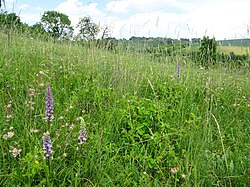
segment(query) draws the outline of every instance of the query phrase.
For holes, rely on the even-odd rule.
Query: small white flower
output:
[[[14,115],[10,114],[5,117],[8,119],[13,118],[13,116]]]
[[[6,140],[11,139],[14,135],[16,133],[12,132],[8,132],[7,134],[3,135],[3,138]]]
[[[71,124],[69,128],[72,130],[74,127],[75,129],[75,125],[73,124]]]
[[[181,175],[182,179],[186,179],[186,174],[183,174]]]
[[[17,157],[21,152],[23,150],[13,147],[14,146],[10,146],[10,148],[9,152],[12,152],[10,153],[14,156],[12,157]]]
[[[171,173],[174,174],[175,174],[180,171],[180,168],[176,167],[172,168],[171,169]]]
[[[60,120],[65,119],[63,118],[65,117],[61,116],[57,119]]]
[[[35,133],[40,132],[38,131],[40,130],[31,128],[30,131],[31,133]]]

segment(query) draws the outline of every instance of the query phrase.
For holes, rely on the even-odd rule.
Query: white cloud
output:
[[[106,6],[102,2],[102,7],[96,3],[83,3],[86,1],[80,0],[64,0],[55,8],[50,8],[63,13],[69,16],[73,26],[76,26],[80,17],[88,16],[89,15],[93,20],[97,24],[110,26],[112,32],[112,36],[119,38],[129,38],[132,36],[153,36],[151,37],[163,36],[175,38],[180,37],[192,38],[193,37],[201,37],[205,34],[216,37],[216,39],[230,38],[247,36],[247,25],[250,26],[250,16],[249,12],[250,2],[249,0],[212,0],[208,1],[204,0],[118,0],[107,1]],[[21,16],[21,20],[30,24],[39,21],[44,10],[40,7],[36,7],[28,4],[24,4],[18,5],[17,0],[6,0],[6,6],[8,5],[10,11],[12,6],[14,6],[14,11],[18,13],[22,10],[20,16]]]
[[[156,12],[144,13],[138,13],[132,16],[131,16],[127,19],[122,21],[118,21],[118,24],[123,26],[122,30],[118,31],[120,36],[122,32],[123,37],[130,38],[128,37],[135,36],[143,36],[150,37],[165,36],[172,35],[169,33],[174,33],[175,37],[177,37],[176,28],[177,27],[179,26],[180,20],[175,14],[168,13],[164,13],[159,11],[154,11]],[[116,29],[116,31],[116,37],[118,34]]]
[[[250,7],[250,2],[246,0],[236,1],[228,1],[224,0],[218,1],[213,0],[209,1],[198,1],[195,3],[191,3],[191,1],[179,0],[146,0],[142,1],[130,0],[111,1],[106,4],[106,11],[101,11],[97,3],[84,4],[81,0],[66,0],[55,9],[68,15],[71,20],[73,25],[76,25],[80,17],[88,15],[97,23],[104,25],[110,25],[114,37],[123,38],[123,37],[128,38],[132,36],[150,36],[154,37],[158,36],[177,37],[185,37],[189,38],[194,37],[201,37],[205,34],[221,39],[234,37],[235,33],[243,33],[240,35],[244,35],[244,29],[246,24],[250,19],[248,15],[248,7]],[[180,12],[175,12],[175,9],[182,11]],[[168,11],[172,9],[174,11]]]
[[[108,11],[118,13],[127,13],[128,11],[128,6],[125,2],[119,1],[113,1],[109,2],[106,6]]]
[[[250,1],[246,1],[242,0],[243,1],[221,1],[215,2],[198,7],[194,11],[187,14],[187,22],[191,28],[195,30],[199,36],[204,34],[213,35],[217,38],[223,39],[224,38],[231,38],[235,35],[239,37],[239,32],[243,37],[246,32],[246,23],[250,21],[249,9],[250,5]]]
[[[19,17],[20,16],[22,21],[28,23],[30,25],[32,25],[40,21],[43,13],[44,13],[45,10],[42,7],[38,6],[32,6],[27,4],[23,4],[19,6],[18,7],[20,13]]]
[[[119,38],[129,38],[134,35],[141,36],[143,35],[148,36],[159,36],[159,34],[164,36],[168,35],[166,28],[167,24],[169,28],[169,23],[166,24],[166,19],[171,23],[178,25],[177,21],[179,20],[177,15],[173,14],[165,13],[161,11],[157,11],[163,5],[171,4],[175,2],[175,0],[167,0],[163,1],[159,0],[145,0],[144,2],[140,1],[125,0],[119,1],[113,1],[107,4],[106,8],[110,7],[110,9],[105,12],[101,11],[98,7],[98,4],[94,3],[84,4],[78,0],[68,0],[56,6],[56,10],[65,14],[68,15],[72,22],[72,25],[75,26],[78,22],[80,17],[83,17],[89,15],[93,20],[95,22],[101,25],[107,25],[111,28],[113,36]],[[117,11],[121,11],[127,12],[126,8],[131,9],[129,8],[134,7],[134,9],[141,10],[137,14],[131,15],[126,18],[120,18],[119,15],[111,15],[110,12],[112,13],[113,10]],[[144,11],[151,8],[155,10],[148,13]],[[115,9],[112,9],[112,3],[117,3]]]
[[[31,6],[28,4],[22,4],[18,7],[23,10],[30,8],[29,7]]]
[[[30,25],[32,25],[40,21],[41,17],[41,15],[39,14],[28,13],[24,14],[20,14],[20,15],[21,20],[25,20],[26,21],[22,21]]]
[[[158,10],[164,7],[166,7],[172,5],[177,1],[175,0],[146,0],[142,1],[132,0],[119,0],[108,2],[106,6],[108,11],[110,11],[116,13],[128,13],[130,9],[131,10],[134,10],[142,12],[145,12]]]
[[[145,8],[152,6],[154,11],[136,13],[125,19],[120,19],[117,25],[123,26],[123,30],[122,35],[127,37],[135,35],[138,36],[154,36],[181,37],[191,38],[192,37],[201,37],[204,35],[214,36],[218,39],[240,37],[247,37],[247,24],[250,25],[250,17],[249,13],[250,1],[245,0],[237,1],[225,1],[227,0],[201,2],[198,4],[190,4],[183,1],[165,1],[156,5],[155,4],[158,0],[154,1],[146,1],[145,5],[140,6]],[[129,0],[123,0],[118,2],[123,6],[124,13],[129,10],[134,8],[135,5],[138,1],[133,2]],[[178,8],[186,11],[177,13],[164,11],[164,6],[160,7],[157,6],[162,5],[165,3]],[[117,36],[121,35],[117,30],[113,33]],[[127,2],[126,7],[124,2]]]
[[[87,16],[90,16],[95,22],[99,22],[104,20],[101,18],[105,17],[105,14],[98,9],[98,5],[97,3],[93,3],[83,4],[81,1],[77,0],[68,0],[66,1],[61,3],[57,6],[55,10],[63,13],[69,16],[70,20],[72,21],[72,25],[75,26],[79,22],[79,18]]]

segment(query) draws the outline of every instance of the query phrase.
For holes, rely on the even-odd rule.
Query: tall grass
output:
[[[250,144],[249,139],[250,127],[249,72],[242,69],[229,69],[222,67],[203,69],[198,67],[190,61],[184,61],[180,56],[172,57],[171,62],[155,60],[142,53],[134,53],[128,50],[109,51],[91,46],[79,45],[68,42],[56,42],[30,38],[24,35],[13,34],[9,36],[0,32],[0,96],[0,131],[0,186],[184,186],[247,186],[250,181]],[[51,124],[45,121],[46,108],[45,103],[46,85],[51,84],[54,102],[54,118]],[[53,153],[51,159],[44,159],[42,136],[48,131],[51,140]],[[78,145],[79,132],[83,132],[83,126],[86,131],[86,141]],[[178,62],[181,69],[177,77],[177,66]]]

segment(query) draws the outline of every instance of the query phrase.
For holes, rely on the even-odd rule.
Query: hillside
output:
[[[249,182],[250,158],[249,159],[250,109],[249,70],[244,67],[211,66],[204,69],[188,59],[184,59],[182,54],[168,57],[168,61],[154,58],[147,54],[134,51],[127,49],[109,50],[99,47],[92,43],[75,43],[68,41],[43,40],[25,35],[12,33],[8,35],[0,31],[0,125],[0,186],[138,186],[248,186]]]

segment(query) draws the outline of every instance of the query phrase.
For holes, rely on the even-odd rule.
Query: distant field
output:
[[[233,52],[237,55],[242,55],[244,54],[249,55],[250,53],[250,47],[248,46],[218,46],[217,48],[219,53],[223,53],[228,54],[231,52]],[[191,49],[192,51],[196,51],[199,50],[199,46],[192,46]]]
[[[229,54],[231,52],[233,52],[238,55],[248,54],[249,56],[250,52],[250,47],[248,46],[218,46],[218,51],[222,53]]]

